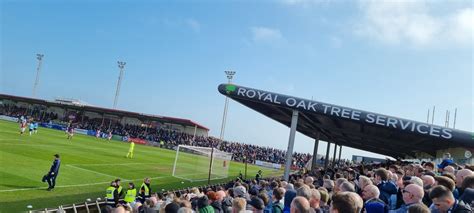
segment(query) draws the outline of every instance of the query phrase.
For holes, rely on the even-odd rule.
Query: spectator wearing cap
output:
[[[437,166],[440,171],[443,171],[444,168],[449,165],[454,163],[452,159],[451,160],[451,156],[450,153],[445,153],[444,156],[444,158],[441,163]]]
[[[431,190],[429,195],[433,202],[433,206],[431,208],[432,212],[434,212],[434,210],[438,210],[438,212],[442,212],[442,213],[446,212],[455,213],[472,213],[472,210],[470,206],[464,203],[464,201],[455,199],[452,193],[452,191],[447,188],[443,186],[436,186]]]

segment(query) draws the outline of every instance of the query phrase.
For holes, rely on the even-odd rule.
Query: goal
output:
[[[215,148],[179,145],[176,151],[175,162],[174,162],[172,175],[175,177],[193,182],[194,181],[201,181],[208,180],[210,170],[210,180],[219,179],[223,179],[228,177],[229,165],[232,157],[231,153],[224,152]]]

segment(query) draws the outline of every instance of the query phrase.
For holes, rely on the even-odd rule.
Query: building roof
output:
[[[12,100],[17,101],[22,101],[30,103],[43,105],[48,106],[55,106],[70,109],[74,109],[80,111],[84,111],[101,113],[105,113],[113,115],[121,116],[125,116],[137,118],[141,120],[153,120],[170,123],[179,124],[186,126],[198,126],[196,127],[208,131],[210,130],[208,128],[198,123],[188,119],[177,118],[173,117],[164,116],[147,114],[127,111],[107,108],[100,107],[88,105],[68,104],[40,99],[26,97],[16,96],[4,94],[0,94],[0,98]]]
[[[415,157],[416,153],[422,152],[435,156],[437,150],[456,147],[474,148],[474,133],[391,116],[305,99],[231,84],[221,84],[218,88],[220,93],[290,128],[293,110],[297,110],[299,117],[297,124],[297,131],[309,137],[337,144],[381,154],[397,158]]]

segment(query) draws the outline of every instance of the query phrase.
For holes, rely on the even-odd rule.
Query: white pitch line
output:
[[[79,184],[71,185],[57,186],[54,188],[64,188],[77,187],[88,186],[106,184],[111,182],[109,181],[107,182],[90,183],[86,184]],[[24,188],[16,189],[0,190],[0,192],[11,192],[20,191],[35,190],[42,189],[46,189],[49,187],[36,187],[34,188]],[[170,176],[163,176],[159,177],[154,177],[149,179],[161,179],[169,177],[172,177]],[[132,181],[143,180],[143,178],[139,178],[141,179],[126,180],[128,181]]]
[[[121,179],[125,181],[129,181],[128,180],[120,177],[107,174],[95,171],[82,168],[72,165],[68,165],[70,164],[66,165],[67,166],[78,169],[94,173],[101,175],[110,177],[117,178]]]
[[[68,165],[81,166],[100,166],[117,165],[135,165],[152,164],[158,164],[156,163],[107,163],[103,164],[70,164]]]

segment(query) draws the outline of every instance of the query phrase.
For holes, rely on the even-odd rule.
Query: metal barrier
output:
[[[47,213],[51,212],[60,213],[66,213],[66,210],[71,210],[75,213],[79,212],[83,207],[87,213],[91,212],[90,206],[94,206],[98,210],[93,212],[97,212],[101,213],[101,205],[103,205],[107,202],[103,201],[96,200],[95,202],[86,202],[82,204],[74,204],[66,206],[62,205],[61,205],[56,208],[47,208],[40,210],[31,210],[27,212],[30,213]]]

